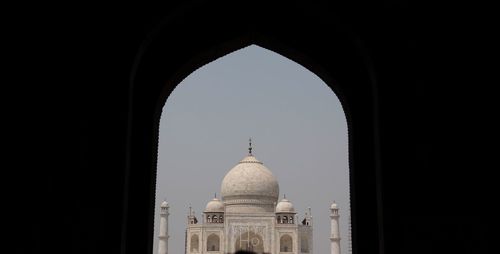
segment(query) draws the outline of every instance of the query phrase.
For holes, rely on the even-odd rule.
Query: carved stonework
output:
[[[263,239],[267,239],[267,225],[263,224],[259,224],[241,223],[236,223],[232,224],[231,229],[232,235],[231,233],[232,239],[234,239],[242,235],[249,232],[253,232],[258,235],[260,235]]]
[[[186,235],[186,254],[198,254],[202,253],[217,254],[235,253],[240,250],[244,250],[259,254],[278,254],[282,253],[299,254],[313,254],[312,218],[309,211],[304,222],[300,224],[292,203],[284,197],[278,204],[279,185],[272,173],[250,154],[225,175],[221,188],[222,199],[220,200],[215,197],[205,207],[201,223],[195,223],[194,214],[190,209]]]

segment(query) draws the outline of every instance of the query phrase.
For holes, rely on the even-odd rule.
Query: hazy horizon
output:
[[[222,57],[200,68],[184,79],[168,98],[160,120],[153,254],[157,253],[159,206],[164,199],[170,204],[169,228],[169,253],[184,253],[184,234],[187,223],[186,215],[191,204],[199,221],[206,204],[212,199],[215,192],[220,198],[220,185],[225,174],[248,153],[248,137],[252,138],[253,154],[273,172],[279,183],[281,200],[284,194],[292,202],[301,222],[307,207],[311,207],[313,218],[313,253],[330,253],[330,227],[329,208],[334,199],[340,208],[341,254],[348,253],[349,183],[347,135],[347,125],[344,112],[338,99],[331,89],[317,76],[302,66],[280,55],[266,49],[253,45]]]

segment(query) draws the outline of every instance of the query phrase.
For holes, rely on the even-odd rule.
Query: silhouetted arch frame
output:
[[[341,103],[346,116],[348,127],[351,215],[353,253],[384,253],[381,183],[378,150],[379,145],[377,97],[377,85],[369,56],[354,31],[343,25],[332,13],[319,10],[308,16],[297,6],[285,6],[286,10],[257,12],[253,5],[243,8],[221,6],[217,3],[183,6],[163,19],[144,41],[138,53],[130,78],[126,173],[124,188],[122,239],[121,253],[152,253],[155,206],[155,196],[159,125],[162,109],[168,96],[183,79],[202,66],[229,53],[253,44],[268,49],[292,60],[308,69],[319,77],[335,92]]]

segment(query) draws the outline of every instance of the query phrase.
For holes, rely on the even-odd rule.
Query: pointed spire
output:
[[[216,193],[215,191],[214,196],[214,198],[217,198]]]
[[[248,147],[249,152],[249,156],[253,156],[252,153],[252,140],[250,136],[249,141],[249,149]]]
[[[284,194],[283,197],[283,199],[286,199],[286,194]]]

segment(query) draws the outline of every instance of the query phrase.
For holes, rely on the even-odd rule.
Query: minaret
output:
[[[334,201],[330,208],[331,214],[330,213],[331,223],[331,233],[330,237],[331,243],[331,254],[340,254],[340,241],[339,222],[339,218],[338,207],[336,203]]]
[[[313,220],[311,211],[311,207],[308,207],[308,212],[305,213],[305,224],[308,226],[312,226],[313,224]]]
[[[195,215],[195,213],[192,208],[190,204],[189,209],[189,215],[187,216],[188,220],[188,225],[195,224],[197,224],[198,221]]]
[[[307,227],[306,233],[308,236],[308,253],[312,254],[313,253],[313,218],[311,210],[311,207],[308,207],[307,211],[305,214],[305,218],[303,221],[303,225],[304,223]]]
[[[169,207],[168,203],[165,201],[161,204],[160,215],[160,223],[158,253],[159,254],[167,254],[168,252],[168,237],[169,239],[168,230],[168,225]]]

